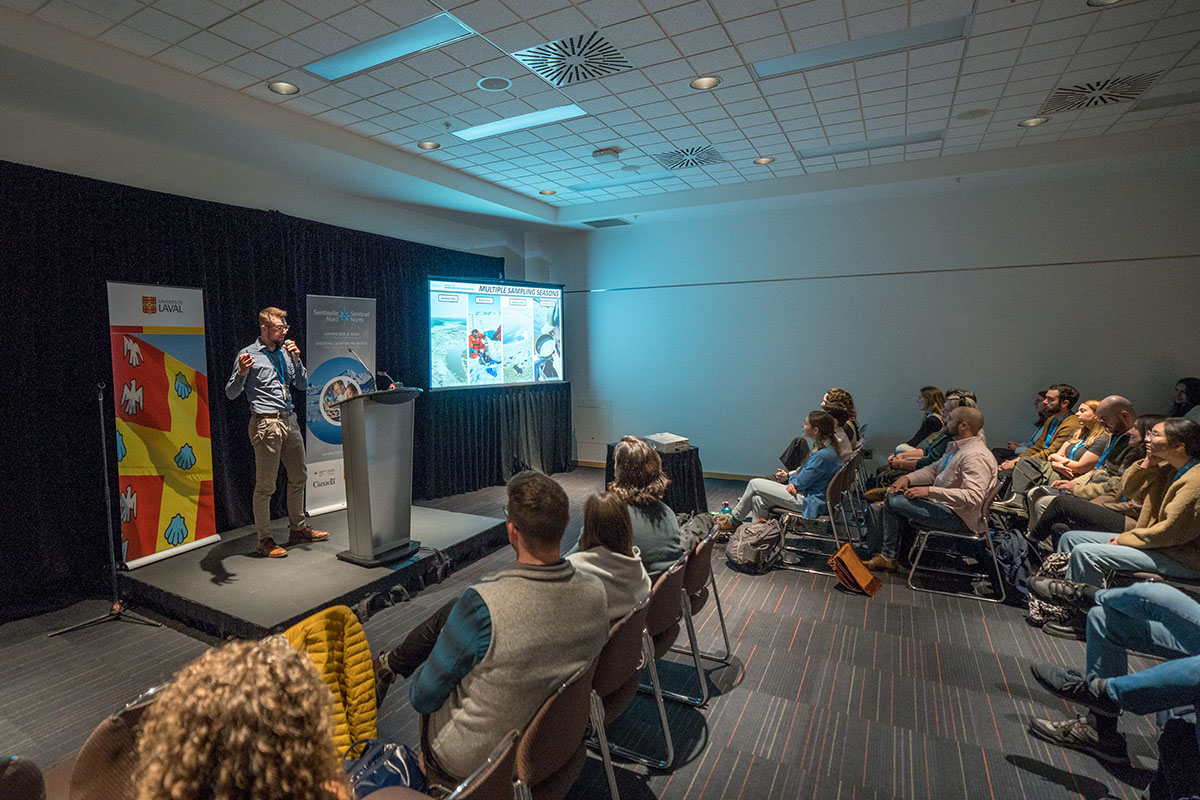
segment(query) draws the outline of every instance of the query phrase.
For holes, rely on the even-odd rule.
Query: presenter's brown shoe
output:
[[[328,539],[329,533],[325,531],[316,530],[308,526],[300,528],[289,528],[289,545],[299,544],[322,541]]]
[[[273,539],[268,537],[259,541],[256,550],[257,554],[261,557],[274,558],[282,558],[288,555],[287,551],[276,543]]]

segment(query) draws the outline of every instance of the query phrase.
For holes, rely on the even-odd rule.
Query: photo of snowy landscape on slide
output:
[[[430,310],[431,388],[498,385],[562,380],[561,349],[561,287],[511,283],[486,283],[430,279]]]

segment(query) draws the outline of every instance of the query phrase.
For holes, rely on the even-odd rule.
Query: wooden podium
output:
[[[414,401],[422,392],[419,388],[403,387],[372,392],[347,399],[338,404],[340,408],[350,548],[337,554],[339,559],[365,567],[374,567],[409,557],[419,549],[421,543],[411,540],[412,471]]]

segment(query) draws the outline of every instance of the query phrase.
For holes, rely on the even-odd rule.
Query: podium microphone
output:
[[[373,374],[373,372],[363,360],[355,351],[353,348],[349,347],[347,349],[350,354],[366,369],[368,374]],[[391,385],[387,388],[391,389],[395,389],[395,384],[391,380],[390,376],[387,376]],[[379,373],[382,374],[386,376],[386,373]]]

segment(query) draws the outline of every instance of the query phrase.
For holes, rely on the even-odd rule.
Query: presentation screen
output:
[[[556,382],[563,380],[562,334],[562,286],[521,282],[465,280],[429,278],[431,371],[430,388],[437,389]]]

